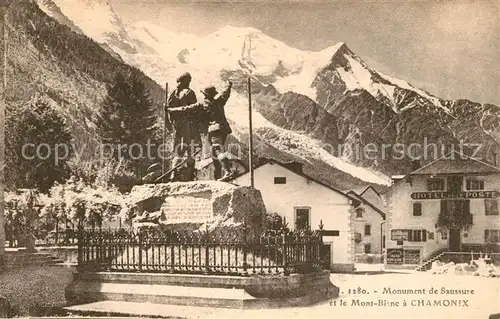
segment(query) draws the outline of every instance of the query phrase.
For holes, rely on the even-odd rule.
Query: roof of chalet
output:
[[[350,194],[347,194],[342,191],[322,182],[306,174],[301,171],[298,171],[287,165],[288,164],[294,164],[298,162],[289,162],[283,163],[279,161],[275,160],[271,158],[262,158],[259,164],[253,168],[254,170],[259,168],[267,164],[276,164],[306,179],[314,182],[333,191],[342,195],[358,203],[362,202],[357,197]],[[248,173],[248,171],[235,177],[240,177]]]
[[[385,212],[384,212],[379,208],[363,197],[359,194],[358,194],[353,190],[351,190],[346,194],[351,195],[357,198],[363,203],[371,207],[372,208],[382,216],[385,221],[386,216]]]
[[[408,174],[403,176],[390,187],[391,188],[399,184],[411,176],[424,175],[454,174],[473,174],[500,173],[500,168],[461,153],[456,151],[452,151],[436,160],[431,162]]]
[[[422,175],[445,174],[474,173],[500,173],[500,168],[494,166],[474,158],[455,151],[453,151],[440,158],[410,173],[410,175]]]
[[[362,196],[367,190],[371,188],[377,195],[377,196],[381,197],[381,194],[371,185],[369,184],[363,187],[356,188],[345,191],[347,193],[352,191],[353,192],[360,196]]]

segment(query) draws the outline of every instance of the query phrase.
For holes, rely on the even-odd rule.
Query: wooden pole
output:
[[[251,89],[251,77],[248,77],[248,95],[249,123],[249,159],[250,181],[250,186],[254,188],[254,176],[253,157],[253,138],[252,117],[252,110]]]
[[[162,144],[163,142],[162,148],[163,152],[162,157],[162,176],[165,172],[166,168],[165,147],[166,149],[166,134],[167,122],[166,124],[167,118],[167,111],[166,109],[168,101],[168,83],[166,83],[165,86],[165,106],[163,109],[163,137]]]
[[[0,5],[2,17],[2,22],[0,28],[0,32],[3,38],[0,45],[0,48],[3,53],[3,63],[0,62],[3,79],[1,82],[0,103],[0,268],[2,267],[5,250],[5,240],[4,217],[4,184],[5,180],[4,176],[5,156],[5,131],[4,127],[5,123],[6,108],[5,99],[7,83],[7,50],[8,48],[7,21],[6,17],[7,13],[7,4]]]

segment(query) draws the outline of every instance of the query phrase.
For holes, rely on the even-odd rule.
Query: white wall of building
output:
[[[262,165],[254,171],[254,178],[255,188],[261,191],[267,211],[277,213],[286,218],[289,228],[295,229],[295,208],[310,207],[310,221],[311,229],[317,229],[322,220],[324,230],[339,230],[339,236],[331,237],[323,237],[324,243],[332,243],[332,270],[352,270],[354,263],[354,240],[353,236],[354,230],[351,220],[351,208],[350,199],[343,194],[299,175],[278,164],[270,163]],[[248,186],[250,182],[248,173],[233,180],[235,184]],[[286,177],[286,184],[274,184],[274,177]]]
[[[354,220],[355,232],[361,234],[361,242],[355,244],[355,250],[356,254],[365,254],[365,245],[369,243],[371,251],[370,250],[369,254],[382,254],[382,247],[383,225],[384,220],[381,214],[371,207],[365,204],[360,204],[364,208],[363,217],[358,217],[354,213]],[[370,235],[365,235],[365,225],[370,225]]]
[[[424,229],[428,231],[427,242],[404,242],[403,248],[411,248],[422,249],[421,255],[424,257],[434,250],[444,246],[448,246],[449,234],[445,240],[437,232],[436,225],[441,207],[441,199],[429,199],[413,200],[410,193],[417,192],[428,192],[427,187],[427,180],[430,176],[427,175],[411,176],[411,181],[403,181],[395,185],[388,191],[387,196],[389,203],[387,218],[386,243],[386,248],[401,248],[396,241],[391,240],[391,229]],[[477,244],[484,244],[484,229],[500,229],[500,216],[485,216],[485,199],[471,199],[470,200],[470,211],[473,216],[473,224],[468,231],[461,230],[461,240],[462,244],[466,243]],[[484,191],[500,191],[500,174],[481,176],[484,181]],[[413,216],[413,205],[416,201],[422,203],[422,216]],[[466,191],[464,177],[463,191]]]

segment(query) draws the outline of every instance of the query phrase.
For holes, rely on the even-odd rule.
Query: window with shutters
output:
[[[422,203],[418,202],[414,202],[416,203],[413,203],[413,216],[422,216]]]
[[[419,230],[413,230],[412,232],[412,236],[411,241],[416,242],[421,242],[422,240],[422,232]]]
[[[476,178],[468,178],[466,181],[466,190],[484,190],[484,180],[483,180]]]
[[[485,201],[485,215],[499,215],[498,204],[498,200],[496,199],[490,198],[486,198]]]
[[[445,183],[444,179],[440,178],[431,178],[427,180],[427,183],[428,191],[443,191],[445,188]]]
[[[496,229],[485,229],[484,231],[485,243],[500,243],[500,230]]]

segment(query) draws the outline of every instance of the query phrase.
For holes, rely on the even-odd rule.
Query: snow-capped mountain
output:
[[[466,100],[444,100],[413,86],[405,81],[388,76],[371,68],[344,43],[340,42],[318,52],[302,51],[291,47],[254,28],[227,26],[202,38],[187,34],[176,34],[149,22],[142,22],[131,25],[124,24],[105,0],[36,0],[49,15],[57,6],[62,14],[52,15],[62,23],[73,23],[88,36],[119,54],[124,61],[140,69],[159,83],[175,83],[175,77],[187,70],[193,75],[192,87],[197,91],[208,84],[218,84],[223,80],[231,79],[235,84],[234,92],[227,107],[228,116],[235,126],[235,136],[244,142],[248,119],[246,78],[250,76],[253,84],[252,93],[255,107],[253,116],[255,132],[259,138],[272,147],[315,165],[319,162],[346,173],[362,181],[385,185],[389,183],[387,175],[406,172],[411,158],[395,159],[391,150],[369,158],[359,153],[367,144],[383,145],[436,143],[447,146],[463,143],[480,143],[484,149],[483,159],[492,161],[500,144],[500,107],[489,104],[483,105]]]

